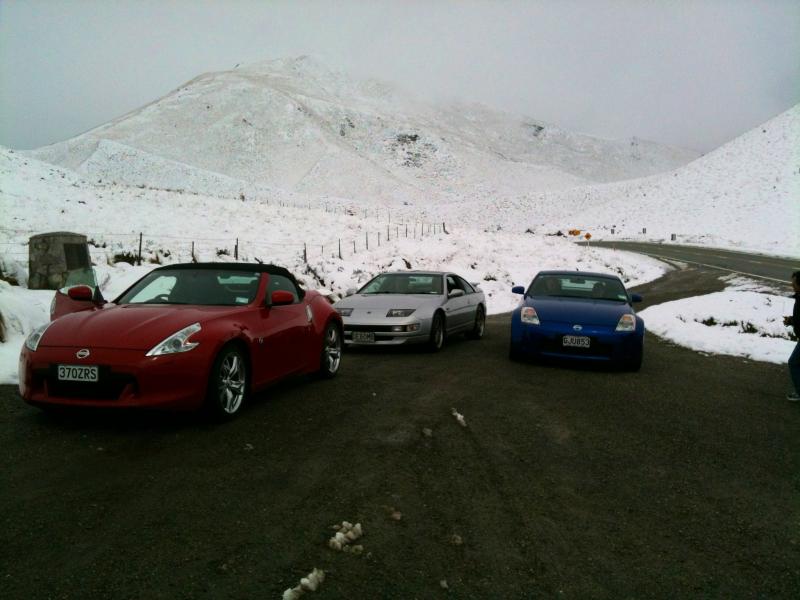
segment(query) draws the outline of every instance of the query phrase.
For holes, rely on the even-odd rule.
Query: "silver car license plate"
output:
[[[584,336],[575,336],[567,335],[562,338],[562,345],[566,347],[571,347],[590,348],[590,337]]]
[[[73,381],[98,382],[98,366],[58,365],[58,380],[63,381]]]
[[[352,334],[352,338],[353,342],[366,343],[375,343],[375,336],[374,332],[368,332],[354,331]]]

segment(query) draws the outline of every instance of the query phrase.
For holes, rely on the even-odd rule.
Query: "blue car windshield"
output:
[[[396,273],[378,275],[359,290],[358,294],[422,294],[441,295],[443,291],[442,275],[428,274]]]
[[[627,293],[622,283],[617,279],[609,277],[577,275],[560,275],[549,274],[537,276],[525,295],[533,297],[555,297],[576,298],[625,302],[629,301]]]

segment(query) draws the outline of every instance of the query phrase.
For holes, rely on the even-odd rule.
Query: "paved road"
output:
[[[623,250],[636,252],[656,257],[684,262],[730,272],[737,272],[753,277],[784,283],[788,281],[792,272],[800,269],[800,259],[795,259],[776,257],[710,248],[654,243],[628,242],[605,242],[592,242],[591,246],[608,247],[613,247]]]
[[[800,407],[784,401],[787,382],[784,367],[723,357],[708,357],[649,337],[641,373],[510,362],[507,358],[509,317],[490,317],[485,340],[453,339],[441,354],[389,350],[347,352],[338,378],[327,381],[300,379],[275,386],[254,400],[236,422],[214,427],[192,417],[143,414],[110,415],[93,413],[51,418],[19,402],[12,387],[0,387],[0,578],[3,598],[164,598],[276,598],[316,566],[329,572],[319,598],[498,598],[747,597],[796,598],[800,578]],[[642,289],[651,304],[683,290],[705,290],[720,285],[716,278],[693,269],[674,272]],[[326,547],[331,524],[345,520],[364,524],[363,556],[336,553]],[[449,411],[454,407],[466,417],[467,427],[460,427]],[[399,521],[390,518],[390,506],[403,514]]]

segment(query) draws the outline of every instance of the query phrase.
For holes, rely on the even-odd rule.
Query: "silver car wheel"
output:
[[[324,341],[322,361],[323,361],[322,368],[325,374],[329,376],[333,376],[337,373],[341,363],[342,343],[338,328],[334,325],[329,325],[326,331]]]
[[[485,312],[483,307],[479,306],[477,310],[476,318],[474,326],[470,336],[474,339],[480,339],[484,336],[486,319]]]
[[[244,362],[238,352],[233,351],[227,354],[220,365],[218,383],[218,391],[219,405],[222,411],[228,415],[232,415],[237,412],[241,405],[244,398],[246,377]]]
[[[434,316],[431,328],[431,332],[429,344],[429,348],[434,352],[441,350],[444,344],[445,333],[444,320],[441,314],[436,313]]]

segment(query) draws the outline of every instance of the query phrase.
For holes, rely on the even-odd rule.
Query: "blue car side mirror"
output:
[[[524,294],[526,289],[522,286],[514,286],[512,289],[512,293],[517,294]]]
[[[643,297],[639,294],[635,293],[631,294],[631,302],[634,303],[638,303],[643,301]]]

